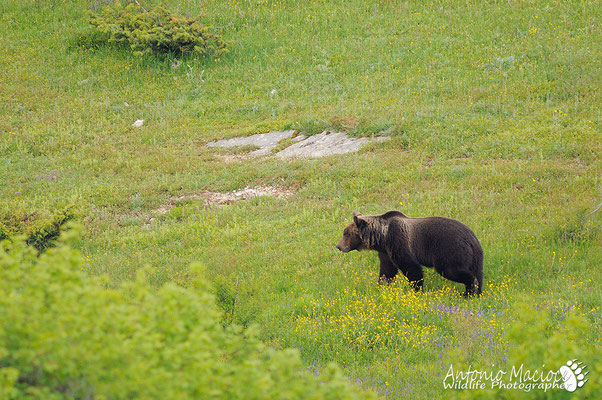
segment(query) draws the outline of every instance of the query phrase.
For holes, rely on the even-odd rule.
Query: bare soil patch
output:
[[[172,198],[165,204],[154,210],[154,213],[159,215],[167,213],[171,209],[176,206],[179,202],[190,199],[201,200],[208,206],[213,205],[224,205],[239,201],[247,200],[253,198],[263,196],[276,197],[274,198],[285,199],[294,194],[293,190],[285,187],[265,186],[261,186],[247,187],[230,192],[218,192],[206,191],[195,194],[190,194]]]

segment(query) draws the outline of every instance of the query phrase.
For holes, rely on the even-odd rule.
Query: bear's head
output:
[[[360,232],[360,228],[364,226],[366,222],[359,213],[355,212],[354,215],[354,221],[347,225],[344,230],[343,236],[335,247],[344,253],[346,253],[355,250],[363,250],[368,248],[362,239],[362,236]]]

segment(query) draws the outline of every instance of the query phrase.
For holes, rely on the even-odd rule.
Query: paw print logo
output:
[[[582,373],[586,367],[582,363],[575,359],[567,361],[566,365],[561,366],[559,370],[564,382],[564,388],[570,392],[574,392],[578,388],[582,387],[588,380],[584,378],[589,372]]]

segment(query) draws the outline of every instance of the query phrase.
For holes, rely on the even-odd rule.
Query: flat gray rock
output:
[[[258,134],[250,136],[219,140],[207,143],[207,147],[221,147],[228,148],[248,146],[255,146],[260,148],[249,153],[251,154],[249,155],[256,156],[266,155],[270,153],[272,149],[276,147],[281,140],[292,138],[296,131],[292,130],[285,131],[276,131],[262,134]]]
[[[220,140],[211,142],[206,145],[209,147],[223,147],[227,148],[247,146],[256,146],[260,148],[247,153],[250,156],[256,157],[258,156],[269,155],[276,146],[284,139],[293,139],[294,143],[275,154],[280,158],[316,158],[358,151],[364,145],[371,142],[381,142],[390,139],[390,137],[364,138],[351,138],[342,132],[331,132],[327,131],[311,136],[307,137],[303,135],[295,135],[296,131],[292,130],[286,131],[279,131],[245,137]]]
[[[368,138],[351,138],[342,132],[330,132],[324,131],[324,132],[311,136],[303,140],[293,144],[277,153],[276,156],[282,158],[318,158],[338,154],[343,154],[358,151],[366,144],[375,141],[383,141],[389,139],[388,137]]]

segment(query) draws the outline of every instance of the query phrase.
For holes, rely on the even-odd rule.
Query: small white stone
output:
[[[136,120],[132,125],[132,127],[137,128],[139,128],[143,126],[145,122],[145,120],[139,119],[140,120]]]

